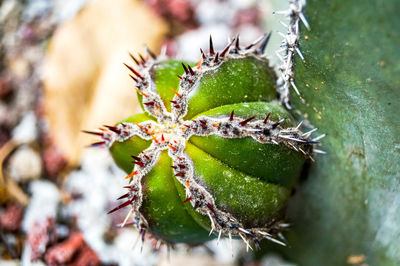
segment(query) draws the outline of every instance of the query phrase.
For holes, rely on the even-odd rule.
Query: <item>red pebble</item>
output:
[[[43,156],[45,168],[47,172],[51,177],[55,177],[60,171],[64,169],[64,168],[67,164],[67,160],[66,159],[54,144],[51,144],[50,146],[46,148],[44,153]]]
[[[23,208],[21,205],[17,204],[10,204],[6,209],[4,213],[1,215],[0,220],[0,226],[3,230],[8,231],[14,232],[19,230],[21,225],[21,221],[23,216]]]
[[[48,245],[55,242],[56,235],[55,228],[55,223],[54,219],[50,217],[40,222],[35,222],[33,226],[30,229],[27,235],[27,240],[31,248],[31,261],[33,261],[41,258],[45,252]]]
[[[81,233],[77,232],[70,235],[68,239],[50,248],[47,252],[45,256],[45,260],[48,265],[74,265],[78,266],[93,265],[100,265],[100,261],[97,255],[85,242],[83,237]]]
[[[145,0],[155,12],[159,15],[169,20],[176,21],[190,28],[195,27],[196,23],[194,13],[194,8],[191,2],[187,0]]]
[[[261,17],[261,12],[258,8],[254,7],[251,8],[245,9],[243,9],[238,11],[235,15],[234,22],[234,26],[238,27],[242,25],[249,24],[253,25],[258,26],[260,25],[262,20]]]

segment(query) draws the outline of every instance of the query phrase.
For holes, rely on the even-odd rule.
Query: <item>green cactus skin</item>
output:
[[[351,256],[358,255],[365,260],[365,265],[400,265],[400,163],[399,147],[400,119],[399,113],[400,85],[400,5],[398,0],[369,0],[365,1],[347,0],[334,0],[326,1],[308,0],[305,13],[312,29],[300,28],[302,36],[299,40],[305,63],[297,57],[295,63],[296,84],[306,102],[305,105],[294,92],[292,96],[293,107],[302,112],[314,126],[323,128],[327,135],[323,143],[327,154],[317,158],[317,163],[311,166],[308,177],[303,181],[289,205],[288,217],[293,223],[293,228],[285,235],[291,245],[291,249],[279,249],[285,257],[301,265],[347,265]]]
[[[270,35],[265,35],[247,48],[239,46],[239,39],[234,39],[222,52],[215,52],[210,37],[210,49],[196,66],[182,63],[183,71],[176,61],[154,56],[150,51],[147,60],[139,61],[132,56],[137,65],[137,70],[127,65],[136,83],[138,95],[145,114],[137,114],[100,133],[103,141],[94,145],[104,144],[109,148],[116,163],[127,172],[129,181],[128,192],[119,199],[128,199],[110,213],[130,205],[131,210],[124,223],[132,216],[135,225],[143,235],[147,232],[168,243],[180,243],[199,244],[218,236],[241,237],[248,246],[265,238],[284,245],[277,237],[281,236],[280,229],[287,226],[283,221],[286,207],[293,187],[307,158],[312,159],[314,145],[319,144],[310,138],[310,133],[302,133],[290,115],[277,100],[275,72],[270,68],[263,52]]]

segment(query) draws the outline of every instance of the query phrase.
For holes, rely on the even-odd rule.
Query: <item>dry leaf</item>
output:
[[[50,125],[51,134],[56,144],[71,165],[78,162],[80,153],[85,145],[92,143],[94,139],[81,133],[81,129],[95,129],[105,124],[113,124],[123,118],[132,114],[138,110],[138,105],[134,85],[122,63],[129,60],[128,51],[137,52],[143,52],[145,44],[154,50],[158,50],[167,28],[163,21],[158,18],[140,1],[124,0],[115,1],[109,0],[98,0],[92,2],[78,14],[75,18],[61,26],[56,32],[50,43],[45,62],[44,73],[45,101],[46,114]]]

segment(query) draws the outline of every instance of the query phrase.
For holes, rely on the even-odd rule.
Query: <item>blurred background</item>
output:
[[[233,255],[229,243],[212,241],[201,247],[190,248],[180,244],[168,253],[166,247],[157,248],[153,240],[146,239],[141,253],[140,242],[135,245],[138,235],[134,228],[117,228],[125,216],[124,211],[106,216],[107,211],[116,205],[115,199],[123,193],[123,172],[115,166],[106,150],[86,147],[94,140],[81,133],[82,129],[93,130],[105,124],[112,124],[140,110],[133,85],[122,63],[129,61],[128,52],[143,53],[145,45],[157,53],[163,48],[169,56],[196,62],[200,56],[199,48],[207,49],[209,34],[213,37],[215,48],[222,49],[229,38],[240,34],[241,43],[250,43],[268,30],[280,30],[279,19],[271,13],[286,7],[286,1],[226,0],[61,0],[2,0],[0,4],[0,237],[0,265],[229,265],[292,265],[273,254],[257,258],[251,253],[247,253],[241,241],[234,241]],[[280,37],[274,33],[267,51],[271,56],[279,45]]]

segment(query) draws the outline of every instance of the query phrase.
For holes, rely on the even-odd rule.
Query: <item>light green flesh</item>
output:
[[[141,211],[145,216],[149,224],[150,229],[153,234],[172,243],[183,242],[193,244],[197,244],[212,239],[208,235],[207,231],[196,223],[188,213],[176,189],[171,167],[172,163],[171,158],[168,156],[167,151],[163,151],[156,166],[146,176],[143,183],[144,193],[144,199]]]
[[[283,145],[265,144],[260,143],[249,137],[237,139],[228,139],[213,135],[205,137],[193,136],[188,141],[220,161],[233,168],[247,174],[258,177],[267,182],[284,186],[289,189],[292,188],[297,179],[305,159],[301,154]],[[292,120],[290,115],[283,109],[277,101],[272,101],[271,103],[255,102],[221,106],[200,114],[197,116],[204,115],[216,117],[229,114],[233,109],[235,113],[235,117],[240,117],[244,120],[254,115],[257,115],[256,119],[264,119],[267,113],[271,112],[269,119],[272,121],[278,121],[282,118],[288,118],[283,126],[289,126]]]

